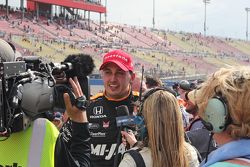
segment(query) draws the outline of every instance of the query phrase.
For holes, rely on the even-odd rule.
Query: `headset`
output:
[[[144,119],[142,112],[143,110],[144,103],[148,97],[149,97],[156,92],[161,90],[166,91],[172,94],[176,97],[177,96],[176,92],[172,89],[167,87],[155,87],[157,88],[153,88],[149,90],[143,95],[141,100],[140,103],[137,116],[140,117],[141,121],[141,123],[139,124],[137,124],[139,136],[138,135],[139,140],[143,140],[148,136],[147,131],[147,130]]]
[[[207,106],[206,106],[203,118],[201,120],[207,130],[211,132],[210,135],[209,143],[207,149],[207,153],[205,158],[205,162],[207,162],[208,158],[209,150],[212,139],[214,133],[218,133],[223,132],[232,121],[232,120],[229,113],[227,104],[228,104],[226,99],[222,94],[221,92],[217,92],[215,87],[215,92],[216,92],[215,96],[208,100]]]
[[[139,113],[142,113],[144,103],[146,99],[154,93],[161,90],[166,91],[170,93],[176,97],[177,97],[177,96],[176,92],[172,89],[167,87],[155,87],[157,88],[153,88],[147,91],[143,96],[140,103],[141,104],[140,106]]]
[[[225,130],[227,126],[231,123],[231,118],[228,111],[227,100],[223,97],[221,93],[216,93],[216,95],[215,96],[208,100],[208,103],[205,109],[204,116],[202,120],[202,122],[207,129],[208,130],[214,133],[219,133]]]

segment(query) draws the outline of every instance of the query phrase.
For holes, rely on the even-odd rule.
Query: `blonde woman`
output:
[[[182,120],[182,116],[178,102],[174,95],[165,90],[150,90],[151,94],[147,96],[143,104],[142,112],[147,130],[148,134],[147,138],[143,142],[143,146],[139,147],[132,148],[138,150],[143,159],[146,167],[179,167],[198,166],[198,160],[196,152],[192,146],[185,142],[184,137],[184,132]],[[136,163],[129,153],[125,153],[124,157],[119,166],[122,167],[135,167]],[[131,133],[122,132],[122,133],[130,144],[132,145],[136,142]]]
[[[208,159],[202,162],[201,166],[204,167],[210,166],[215,167],[231,167],[250,166],[250,105],[249,101],[250,97],[250,67],[237,67],[233,68],[227,69],[224,68],[219,70],[209,77],[207,81],[203,83],[199,90],[193,91],[188,94],[189,99],[198,105],[200,117],[205,121],[208,129],[214,133],[213,137],[219,146],[220,147],[208,155]]]

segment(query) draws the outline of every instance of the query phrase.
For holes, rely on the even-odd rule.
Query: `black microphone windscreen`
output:
[[[75,54],[73,55],[69,55],[64,61],[64,63],[68,62],[72,64],[73,66],[73,70],[66,71],[66,74],[68,78],[71,77],[71,78],[75,76],[80,77],[85,77],[92,73],[92,72],[95,67],[94,61],[90,55],[84,54]]]
[[[117,116],[117,117],[124,116],[129,116],[129,110],[127,106],[126,105],[122,105],[117,107],[116,106]]]

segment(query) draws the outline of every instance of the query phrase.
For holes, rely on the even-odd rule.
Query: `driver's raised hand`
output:
[[[69,96],[68,93],[64,93],[64,100],[66,108],[67,113],[71,120],[75,122],[81,123],[88,122],[87,118],[86,111],[84,108],[78,107],[74,104],[72,104]],[[74,81],[71,77],[69,80],[70,83],[74,93],[76,97],[76,99],[84,97],[84,96],[79,83],[77,77],[74,77]]]

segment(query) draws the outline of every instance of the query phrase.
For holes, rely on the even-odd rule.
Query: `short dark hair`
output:
[[[147,88],[160,87],[162,86],[162,81],[158,78],[150,76],[146,76],[146,82]]]

